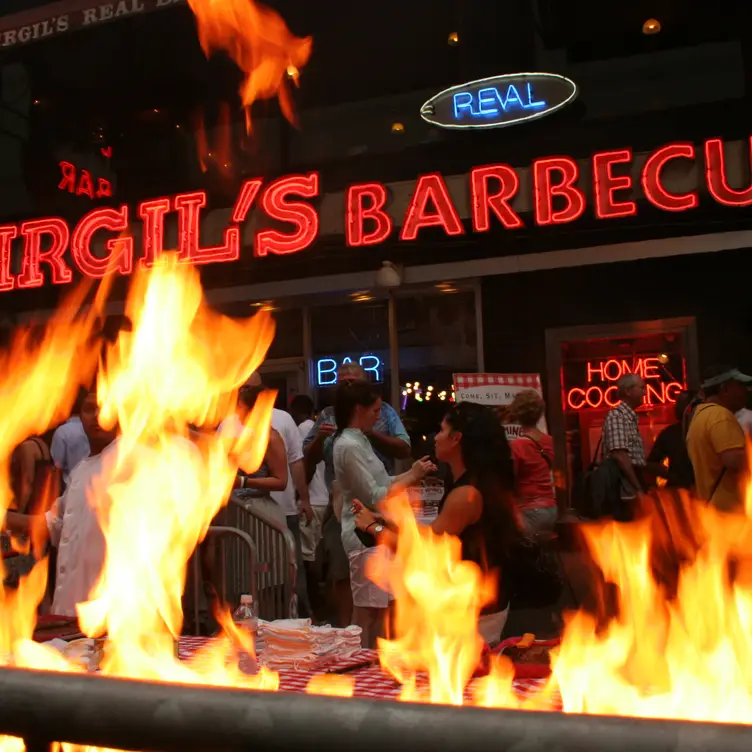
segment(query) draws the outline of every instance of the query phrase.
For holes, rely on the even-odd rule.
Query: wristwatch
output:
[[[384,530],[384,526],[380,524],[375,524],[374,531],[375,534],[377,535],[381,534]]]

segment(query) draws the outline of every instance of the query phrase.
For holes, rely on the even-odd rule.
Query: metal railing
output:
[[[697,750],[748,752],[752,747],[752,726],[549,713],[494,710],[347,698],[331,698],[284,692],[259,692],[128,680],[10,668],[0,669],[0,734],[25,739],[27,752],[51,752],[53,740],[114,749],[160,752],[229,752],[251,750],[278,752],[309,749],[408,752],[437,749],[446,752],[506,752],[512,750],[574,752],[686,752]]]
[[[297,617],[297,600],[295,592],[297,569],[295,540],[287,526],[254,509],[250,500],[232,498],[220,517],[222,524],[246,533],[255,543],[255,572],[256,596],[254,600],[259,604],[259,617],[266,620]],[[242,544],[235,540],[229,540],[224,548],[224,564],[227,577],[225,585],[229,603],[237,603],[241,594],[249,592],[245,587],[251,576],[248,559],[242,555]]]
[[[239,603],[241,595],[251,594],[258,605],[260,618],[270,621],[282,618],[295,618],[297,614],[296,580],[297,572],[295,539],[287,527],[253,508],[251,501],[233,498],[216,518],[222,525],[210,527],[205,540],[194,554],[190,563],[187,593],[191,596],[184,603],[187,619],[187,630],[200,635],[202,624],[210,624],[211,590],[215,591],[223,602],[234,608]]]
[[[208,619],[208,611],[211,605],[205,589],[205,583],[210,583],[224,603],[235,605],[240,599],[229,592],[227,585],[227,556],[224,549],[230,539],[233,545],[233,550],[247,575],[247,579],[243,581],[237,580],[238,586],[242,590],[242,594],[251,594],[256,601],[257,595],[257,578],[256,573],[257,547],[249,534],[236,528],[221,526],[211,526],[208,531],[205,539],[192,557],[189,568],[189,589],[192,597],[188,605],[191,612],[191,631],[198,635],[203,621]]]

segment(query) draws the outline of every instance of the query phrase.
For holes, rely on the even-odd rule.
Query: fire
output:
[[[752,484],[747,488],[746,514],[725,514],[686,498],[665,497],[647,506],[638,522],[584,525],[585,542],[605,581],[618,588],[617,614],[604,621],[583,611],[569,617],[560,649],[552,657],[552,677],[537,695],[523,699],[513,689],[513,667],[505,657],[492,656],[487,677],[473,679],[484,648],[476,626],[480,612],[494,597],[493,580],[462,558],[460,540],[417,525],[406,494],[389,500],[388,513],[401,529],[395,556],[376,559],[369,574],[396,595],[395,634],[379,644],[381,666],[401,684],[400,700],[493,708],[550,709],[558,697],[566,712],[749,723],[752,716],[752,566],[747,553],[752,542]],[[119,427],[120,434],[90,498],[106,540],[106,556],[101,576],[86,602],[79,605],[79,620],[88,637],[105,637],[101,671],[106,675],[168,682],[278,690],[280,676],[263,668],[250,674],[240,669],[239,653],[255,658],[252,636],[235,625],[226,610],[216,614],[223,631],[188,662],[178,660],[174,646],[182,627],[181,599],[188,560],[229,495],[238,466],[251,473],[261,464],[268,442],[274,393],[262,393],[239,438],[207,430],[197,439],[190,426],[212,427],[233,414],[238,387],[259,367],[273,338],[274,326],[267,310],[245,320],[230,320],[206,307],[197,271],[166,253],[157,265],[137,274],[125,311],[132,326],[110,345],[99,365],[98,398],[102,425]],[[91,376],[99,350],[92,337],[103,300],[101,294],[87,313],[74,317],[69,307],[54,318],[40,337],[19,334],[6,357],[4,392],[9,395],[0,440],[7,456],[15,444],[65,415],[77,386]],[[46,584],[46,564],[43,560],[13,593],[1,591],[0,661],[22,667],[70,672],[82,670],[54,651],[31,641],[35,611]],[[321,675],[310,679],[306,692],[349,698],[355,694],[355,676]],[[7,510],[10,500],[6,467],[0,499]],[[0,739],[2,751],[21,749],[17,739]],[[39,394],[62,394],[61,400],[39,400]]]
[[[268,441],[274,392],[261,395],[240,437],[203,433],[198,446],[190,441],[189,426],[214,426],[234,412],[237,389],[260,364],[272,340],[274,328],[270,315],[263,311],[246,320],[229,320],[205,306],[197,271],[167,254],[159,264],[137,276],[126,309],[133,331],[123,331],[100,365],[98,387],[101,424],[120,427],[120,436],[89,501],[97,511],[106,542],[106,558],[101,576],[87,603],[79,604],[79,621],[87,637],[107,636],[101,670],[106,675],[165,681],[277,690],[279,676],[264,669],[250,676],[239,670],[237,660],[227,660],[238,648],[253,655],[252,639],[235,627],[227,614],[218,614],[225,633],[187,664],[178,661],[174,644],[182,629],[181,601],[188,560],[230,492],[239,465],[251,473],[261,465]],[[89,342],[94,314],[74,320],[68,308],[52,321],[40,345],[32,348],[27,338],[20,338],[7,357],[14,362],[13,383],[0,438],[7,455],[16,443],[66,415],[78,384],[90,377],[99,351]],[[3,608],[0,624],[0,660],[24,667],[69,671],[80,670],[52,650],[31,641],[37,607],[46,583],[46,562],[39,563],[15,593],[0,591]],[[41,399],[42,395],[62,395],[61,399]],[[2,497],[7,508],[8,490]]]
[[[297,83],[299,71],[307,64],[312,48],[312,38],[298,38],[291,33],[282,19],[275,11],[253,0],[187,0],[197,20],[199,38],[203,49],[207,56],[218,50],[224,50],[246,76],[239,93],[246,112],[246,124],[250,131],[250,111],[253,101],[277,97],[285,117],[291,122],[295,121],[293,103],[288,81]]]
[[[233,414],[237,389],[260,364],[273,337],[273,321],[264,312],[244,321],[233,321],[211,311],[204,305],[197,271],[167,256],[148,274],[142,273],[135,281],[127,309],[133,332],[122,332],[100,368],[98,396],[102,426],[119,425],[120,433],[112,468],[104,468],[109,484],[96,489],[100,521],[106,541],[106,558],[103,573],[88,602],[79,606],[79,622],[88,636],[109,636],[102,668],[104,674],[180,682],[245,685],[263,688],[270,684],[265,672],[244,679],[236,672],[206,675],[177,660],[173,645],[182,628],[181,596],[185,585],[186,562],[205,535],[212,519],[228,499],[239,462],[251,473],[260,466],[268,441],[274,393],[262,396],[249,418],[243,437],[233,442],[213,432],[202,434],[199,447],[190,440],[189,426],[214,426]]]
[[[580,612],[569,619],[553,669],[566,711],[662,718],[748,723],[752,717],[752,687],[748,678],[752,664],[752,579],[747,558],[752,534],[752,520],[746,515],[721,513],[685,499],[676,513],[666,515],[668,536],[656,535],[657,514],[627,525],[612,523],[585,529],[587,544],[607,580],[618,585],[620,613],[600,632],[593,617]],[[666,562],[658,583],[653,575],[656,560]]]
[[[401,528],[395,560],[377,559],[371,575],[375,581],[385,584],[395,596],[395,639],[379,641],[380,664],[402,684],[400,699],[408,701],[429,701],[435,703],[461,705],[466,686],[480,659],[483,643],[476,629],[477,618],[481,610],[495,595],[492,581],[483,577],[476,565],[461,561],[460,540],[452,536],[437,536],[428,528],[418,526],[406,496],[399,496],[389,501],[389,513]],[[418,672],[427,672],[429,685],[428,695],[417,685]]]
[[[16,446],[29,437],[42,433],[51,425],[66,420],[73,404],[79,385],[88,381],[94,372],[98,355],[94,338],[107,289],[103,288],[88,310],[81,310],[88,291],[83,288],[72,295],[51,319],[44,330],[26,328],[16,334],[8,350],[0,355],[0,392],[3,398],[3,419],[0,426],[0,520],[14,507],[10,483],[8,459]],[[46,561],[41,561],[27,577],[22,579],[17,590],[7,590],[0,585],[0,665],[23,664],[16,655],[18,646],[31,638],[35,623],[36,609],[44,594],[47,580]],[[5,576],[5,569],[0,559],[0,575]],[[32,530],[32,539],[38,538]]]
[[[552,653],[552,676],[536,695],[521,698],[513,689],[513,667],[505,657],[491,656],[488,676],[472,680],[483,646],[475,627],[480,610],[494,593],[475,566],[460,561],[459,541],[418,527],[405,500],[391,500],[386,508],[401,530],[394,562],[381,557],[370,573],[374,582],[391,587],[396,599],[395,638],[379,642],[381,665],[402,684],[401,700],[461,705],[472,704],[490,708],[551,709],[560,702],[565,712],[742,723],[752,723],[752,564],[748,553],[752,548],[752,482],[746,490],[746,514],[726,514],[688,498],[666,495],[645,504],[639,520],[629,524],[609,522],[583,526],[583,537],[604,582],[601,619],[584,611],[569,615],[560,648]],[[615,605],[607,592],[618,593]]]
[[[337,697],[352,697],[354,693],[355,680],[350,676],[334,674],[320,674],[312,677],[308,683],[306,689],[306,693]]]

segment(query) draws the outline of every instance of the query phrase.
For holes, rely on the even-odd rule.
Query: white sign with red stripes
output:
[[[542,395],[541,379],[539,374],[492,374],[466,373],[464,374],[454,374],[454,388],[456,402],[474,402],[490,406],[503,406],[510,405],[518,393],[524,390],[534,389]],[[518,437],[521,431],[519,424],[506,424],[505,428],[509,439]],[[548,432],[544,415],[538,423],[539,431]]]

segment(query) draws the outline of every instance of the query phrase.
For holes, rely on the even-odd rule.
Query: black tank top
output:
[[[28,503],[27,508],[18,511],[28,514],[47,510],[43,508],[45,502],[49,502],[58,497],[60,490],[57,483],[55,467],[47,444],[41,439],[37,437],[32,437],[26,441],[33,443],[39,451],[39,455],[35,460],[34,473],[31,492]],[[18,453],[15,453],[11,462],[11,485],[16,498],[20,498],[20,469]]]
[[[486,507],[486,501],[482,498],[483,510],[478,521],[465,528],[459,536],[462,547],[462,559],[478,565],[484,574],[490,573],[497,578],[497,599],[486,605],[481,612],[483,615],[501,612],[509,606],[510,596],[507,569],[507,554],[504,543],[507,537],[505,531],[496,529]],[[456,482],[448,484],[439,508],[440,512],[448,496],[454,489],[464,486],[475,487],[465,472]]]

